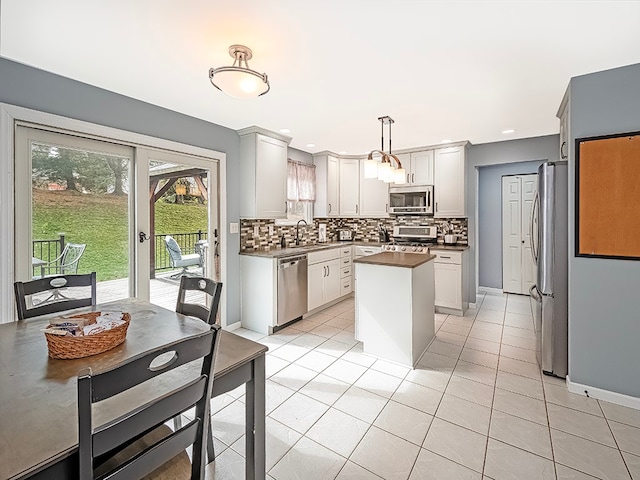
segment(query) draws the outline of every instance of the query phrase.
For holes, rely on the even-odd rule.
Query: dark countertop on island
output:
[[[354,258],[353,263],[358,263],[407,268],[414,268],[423,264],[436,258],[436,255],[426,254],[408,253],[386,252],[376,254],[355,259]]]

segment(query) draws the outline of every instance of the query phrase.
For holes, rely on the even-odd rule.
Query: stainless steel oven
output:
[[[432,184],[427,186],[391,187],[389,191],[389,214],[433,215],[434,211],[433,204],[434,206],[433,188]]]

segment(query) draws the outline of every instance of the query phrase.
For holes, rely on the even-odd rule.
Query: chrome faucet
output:
[[[300,222],[304,222],[305,225],[309,225],[308,224],[304,219],[302,219],[298,221],[296,225],[296,233],[295,244],[297,247],[300,243],[299,236],[299,228]]]

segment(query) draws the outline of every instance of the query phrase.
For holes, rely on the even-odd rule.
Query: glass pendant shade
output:
[[[378,177],[378,164],[377,160],[373,159],[368,159],[364,161],[364,178],[369,179],[373,179]]]
[[[269,91],[270,87],[266,74],[262,74],[249,68],[247,61],[252,58],[252,53],[250,49],[241,45],[232,45],[229,49],[229,54],[235,59],[232,66],[215,68],[209,69],[209,75],[211,83],[218,89],[230,96],[240,99],[254,98],[263,95]]]
[[[403,168],[399,168],[395,170],[394,179],[394,183],[397,184],[406,184],[406,170]]]
[[[383,162],[378,165],[377,174],[377,176],[378,180],[385,181],[388,177],[390,173],[391,169],[390,164],[387,162]]]

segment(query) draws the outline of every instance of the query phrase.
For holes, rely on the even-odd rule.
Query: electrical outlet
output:
[[[237,234],[239,231],[239,224],[237,223],[230,223],[229,226],[229,232],[232,234]]]
[[[260,233],[259,230],[259,226],[257,225],[255,225],[253,229],[253,236],[255,237],[259,237]]]
[[[268,228],[269,236],[273,236],[274,232],[274,227],[273,225],[269,225]]]

